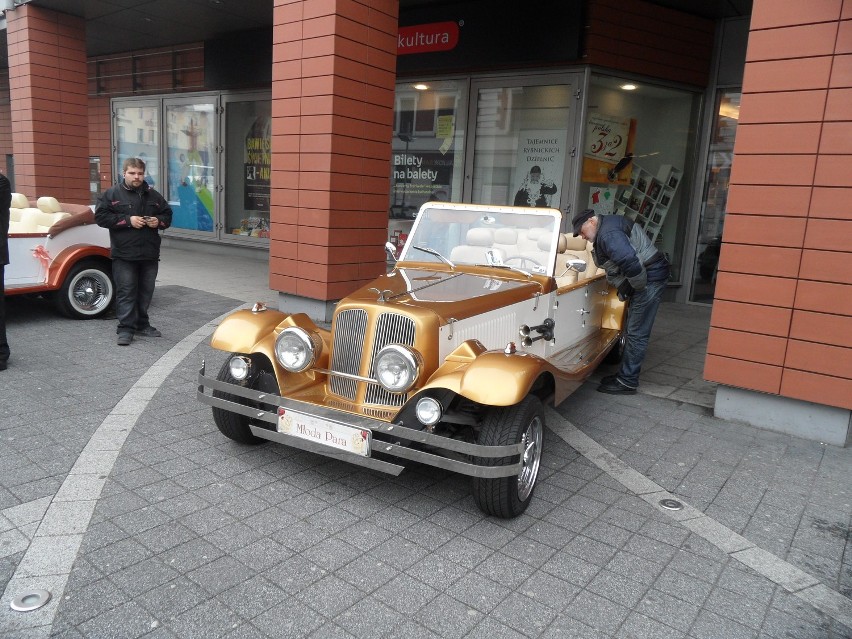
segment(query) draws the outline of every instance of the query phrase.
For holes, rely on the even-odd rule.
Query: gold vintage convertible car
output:
[[[393,269],[337,304],[330,330],[316,326],[306,315],[259,309],[238,311],[226,318],[212,335],[212,347],[230,353],[215,379],[206,375],[203,364],[198,377],[198,399],[212,407],[215,424],[225,436],[248,445],[270,440],[396,475],[407,460],[471,476],[474,500],[485,513],[511,519],[524,511],[534,492],[543,448],[545,421],[543,403],[561,404],[603,360],[620,358],[626,309],[592,261],[587,241],[560,233],[562,213],[555,209],[431,202],[423,205]]]

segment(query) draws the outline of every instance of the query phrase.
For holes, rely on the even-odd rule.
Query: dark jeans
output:
[[[0,264],[0,362],[7,362],[10,356],[10,348],[7,341],[6,330],[5,297],[5,287],[4,282],[5,272],[5,265]]]
[[[620,368],[617,378],[627,386],[635,389],[638,385],[639,374],[646,352],[652,328],[666,285],[665,281],[649,282],[644,290],[634,293],[628,307],[627,334],[625,348]]]
[[[156,277],[158,272],[158,260],[129,261],[120,259],[113,259],[112,266],[112,273],[116,288],[116,315],[118,319],[117,333],[132,333],[137,330],[142,330],[149,326],[148,309],[154,293]]]

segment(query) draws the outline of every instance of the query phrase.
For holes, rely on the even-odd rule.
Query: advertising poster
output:
[[[250,129],[245,138],[244,159],[244,208],[248,211],[254,211],[268,214],[270,209],[271,144],[271,117],[261,115],[256,117]]]
[[[583,159],[582,182],[599,183],[630,184],[632,166],[628,157],[632,157],[636,126],[636,120],[629,118],[611,116],[597,112],[589,112],[586,128],[586,138],[583,151]]]
[[[214,178],[212,160],[214,156],[213,142],[214,138],[213,117],[206,112],[184,107],[170,107],[167,113],[167,132],[170,143],[168,153],[169,199],[173,212],[172,227],[212,232],[213,228],[214,199],[212,190]]]
[[[596,215],[604,215],[613,213],[616,193],[616,186],[601,186],[590,188],[588,207],[594,211]]]
[[[422,204],[428,201],[452,201],[452,185],[454,153],[444,153],[440,150],[415,151],[410,149],[400,152],[395,150],[392,156],[391,205],[390,210],[391,218],[413,219]]]
[[[522,130],[519,134],[515,176],[513,183],[512,201],[507,204],[519,206],[559,208],[562,195],[562,180],[564,169],[567,134],[565,130]]]

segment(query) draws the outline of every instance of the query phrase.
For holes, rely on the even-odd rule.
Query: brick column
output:
[[[87,91],[85,35],[85,21],[79,18],[27,5],[22,5],[6,11],[12,132],[16,190],[32,199],[46,195],[55,196],[59,201],[89,203]]]
[[[852,0],[826,0],[805,4],[795,0],[754,0],[735,152],[704,377],[725,385],[843,409],[852,409],[852,142]]]
[[[341,298],[386,269],[383,248],[387,233],[389,180],[398,21],[398,0],[276,0],[274,12],[272,103],[272,158],[270,286],[282,292],[287,310],[303,310],[316,317],[328,313],[329,301]]]

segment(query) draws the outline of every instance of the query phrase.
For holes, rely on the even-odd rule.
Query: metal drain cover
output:
[[[675,511],[681,510],[683,507],[682,503],[674,499],[663,499],[658,503],[665,509]]]
[[[39,589],[30,591],[20,595],[13,600],[10,605],[13,610],[21,612],[27,612],[35,610],[47,604],[51,598],[51,592]]]

